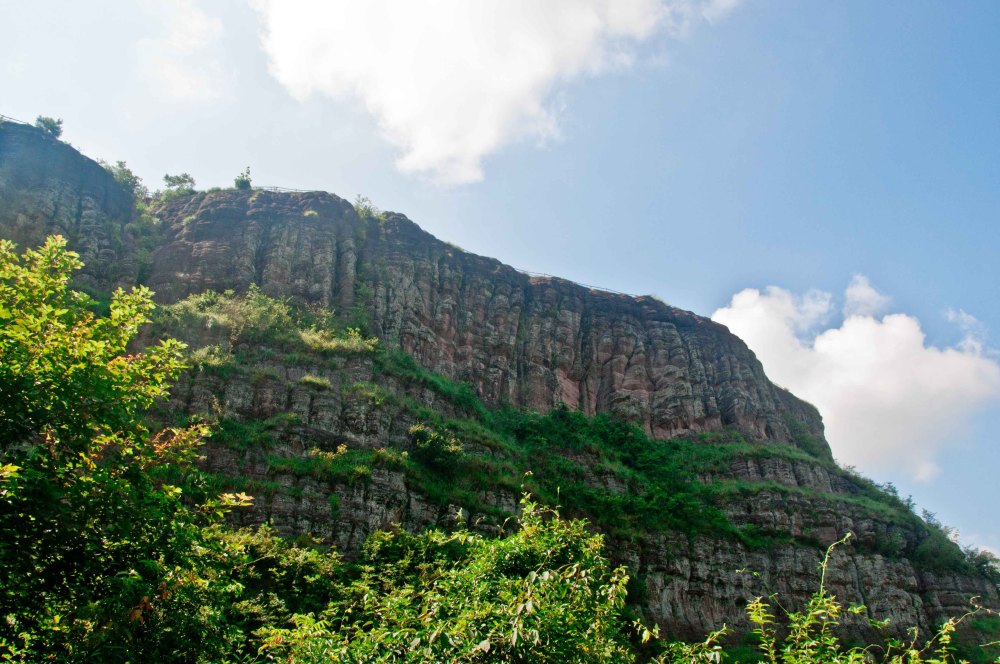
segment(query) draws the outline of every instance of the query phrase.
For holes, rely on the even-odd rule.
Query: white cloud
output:
[[[737,0],[425,0],[367,0],[363,2],[306,0],[250,0],[263,25],[262,39],[273,76],[297,98],[319,95],[360,100],[377,121],[386,139],[402,151],[396,165],[405,172],[430,174],[440,181],[457,183],[481,180],[483,158],[519,139],[547,140],[559,135],[558,110],[552,105],[553,91],[563,82],[629,65],[635,57],[635,46],[660,31],[677,35],[697,20],[715,20],[731,10]]]
[[[736,8],[741,0],[709,0],[701,11],[702,16],[711,23],[713,23],[724,18]]]
[[[845,317],[856,315],[867,316],[873,316],[885,310],[891,302],[891,298],[880,293],[873,287],[866,276],[857,274],[852,279],[845,292],[845,303],[843,309],[843,313]]]
[[[804,335],[810,321],[821,321],[832,309],[832,299],[827,294],[826,311],[821,311],[822,296],[798,298],[782,288],[746,289],[734,295],[729,305],[714,312],[712,319],[728,326],[757,354],[770,378],[817,406],[824,418],[828,438],[838,460],[870,470],[902,469],[916,479],[928,481],[938,473],[936,455],[953,440],[957,431],[987,404],[1000,398],[1000,366],[967,331],[964,340],[952,348],[928,346],[918,320],[906,314],[874,315],[889,302],[862,276],[855,276],[845,294],[845,318],[839,327],[827,327],[810,339]],[[953,321],[969,323],[958,313],[952,313]]]
[[[998,352],[985,346],[988,333],[986,326],[976,318],[963,310],[950,308],[945,311],[946,319],[956,324],[963,332],[963,338],[959,345],[971,352],[985,353],[994,357],[998,356]]]
[[[223,33],[222,23],[218,18],[210,16],[199,6],[197,0],[160,0],[143,3],[143,8],[162,24],[162,33],[156,37],[141,39],[137,45],[137,66],[154,90],[170,100],[184,102],[197,102],[215,99],[221,96],[226,88],[226,80],[218,53],[219,43]]]

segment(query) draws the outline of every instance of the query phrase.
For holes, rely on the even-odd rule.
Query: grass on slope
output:
[[[339,358],[362,357],[371,362],[372,382],[345,383],[340,390],[368,400],[373,408],[402,413],[421,424],[406,443],[375,449],[312,450],[298,457],[267,455],[272,473],[305,476],[335,486],[370,481],[374,467],[403,472],[410,487],[440,505],[458,505],[501,522],[508,514],[496,506],[528,489],[543,503],[559,505],[571,516],[583,516],[612,536],[633,540],[668,532],[736,539],[751,547],[769,547],[790,540],[787,533],[764,531],[752,525],[734,525],[724,512],[727,504],[766,492],[798,496],[924,533],[918,545],[896,542],[881,553],[907,556],[931,569],[970,571],[969,557],[948,540],[948,531],[935,522],[922,520],[890,487],[882,487],[819,456],[787,444],[749,442],[733,430],[692,437],[653,441],[635,426],[600,415],[590,417],[560,407],[544,415],[507,408],[488,410],[470,386],[422,368],[411,356],[367,338],[328,311],[303,309],[251,287],[245,295],[205,292],[159,310],[155,332],[206,344],[190,352],[192,361],[203,371],[232,372],[264,359],[277,363],[335,367]],[[853,490],[834,494],[771,482],[749,482],[726,479],[737,460],[774,458],[821,467]],[[297,426],[293,415],[246,422],[230,417],[221,419],[212,441],[234,448],[265,449]],[[452,417],[380,385],[386,380],[431,390],[458,415]],[[309,374],[297,384],[318,391],[332,389],[327,379]]]

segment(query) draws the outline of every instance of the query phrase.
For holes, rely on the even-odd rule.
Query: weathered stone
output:
[[[82,155],[70,146],[51,137],[42,130],[27,125],[5,122],[0,127],[0,227],[4,239],[13,240],[20,248],[37,247],[50,235],[59,234],[65,237],[86,265],[77,279],[77,285],[108,292],[118,285],[132,285],[137,277],[136,248],[129,226],[133,215],[132,194],[116,182],[102,166]]]
[[[159,211],[167,224],[163,245],[156,251],[149,282],[161,300],[170,302],[207,289],[243,291],[255,282],[271,295],[294,297],[316,305],[362,310],[379,336],[414,355],[426,368],[471,384],[489,405],[509,404],[545,411],[562,403],[589,414],[606,412],[634,421],[656,438],[733,427],[753,438],[794,442],[789,420],[820,440],[823,428],[817,411],[769,382],[759,362],[745,344],[716,323],[648,297],[635,298],[586,288],[561,279],[530,277],[496,261],[463,252],[430,236],[400,214],[389,214],[382,220],[361,220],[350,204],[328,193],[228,192],[195,195],[169,204]]]

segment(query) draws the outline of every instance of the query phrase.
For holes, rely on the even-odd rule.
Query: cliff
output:
[[[464,252],[432,237],[401,214],[362,219],[348,202],[328,193],[226,192],[188,196],[158,210],[167,227],[148,283],[166,303],[207,289],[244,291],[254,282],[269,294],[345,311],[360,308],[370,319],[372,331],[416,357],[423,367],[471,384],[488,405],[510,404],[544,411],[562,403],[587,414],[604,412],[639,423],[651,436],[662,437],[734,427],[755,439],[794,442],[790,427],[822,439],[822,423],[816,410],[768,381],[759,362],[745,344],[719,324],[648,297],[635,298],[591,289],[560,279],[531,277],[491,259]]]
[[[83,156],[70,146],[33,127],[12,122],[0,123],[0,225],[5,239],[10,239],[22,247],[39,245],[47,235],[60,234],[67,238],[86,265],[78,281],[81,287],[97,291],[109,291],[115,286],[133,284],[136,278],[135,249],[127,228],[132,219],[133,201],[131,192],[116,182],[100,164]]]
[[[459,509],[482,530],[502,528],[505,516],[515,511],[522,485],[607,533],[610,555],[631,571],[630,597],[636,609],[674,635],[698,636],[725,623],[746,629],[743,607],[754,596],[778,592],[794,606],[815,589],[822,548],[851,530],[857,544],[834,557],[827,584],[846,603],[865,602],[870,616],[930,630],[937,621],[962,612],[972,595],[998,607],[997,586],[969,565],[955,545],[889,493],[833,464],[817,410],[771,383],[751,351],[723,326],[654,299],[593,290],[559,279],[533,277],[439,241],[400,214],[364,214],[331,193],[218,190],[182,196],[153,208],[154,221],[139,217],[127,192],[101,166],[30,126],[0,124],[0,237],[31,246],[53,231],[65,234],[87,263],[79,283],[96,292],[141,281],[153,288],[164,307],[145,338],[172,335],[189,343],[192,368],[174,388],[161,416],[168,420],[207,416],[216,426],[203,463],[221,487],[238,488],[258,496],[247,522],[271,520],[283,534],[314,533],[351,556],[376,528],[447,526]],[[430,457],[411,431],[419,423],[447,443]]]

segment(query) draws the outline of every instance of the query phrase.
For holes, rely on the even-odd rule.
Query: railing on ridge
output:
[[[20,124],[29,125],[32,123],[27,122],[1,114],[0,115],[0,121],[6,122],[8,121]]]
[[[254,190],[268,191],[281,193],[285,192],[296,193],[311,193],[320,190],[307,190],[274,186],[255,186],[257,185],[251,187]]]

